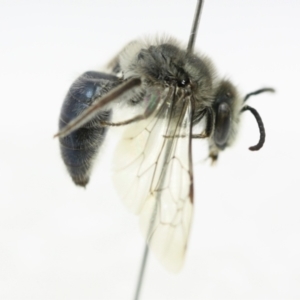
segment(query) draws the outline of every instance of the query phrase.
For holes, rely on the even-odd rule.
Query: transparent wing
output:
[[[192,217],[193,205],[193,185],[191,157],[191,104],[188,98],[179,98],[173,97],[172,101],[165,101],[159,108],[158,113],[147,119],[130,125],[125,132],[123,137],[118,146],[115,155],[115,164],[114,180],[117,190],[127,206],[134,212],[140,214],[140,223],[142,231],[146,238],[150,248],[166,268],[176,273],[182,266],[186,250]]]

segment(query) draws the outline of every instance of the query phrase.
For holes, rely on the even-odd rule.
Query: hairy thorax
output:
[[[180,47],[179,43],[172,39],[159,40],[153,43],[138,40],[130,43],[123,49],[114,61],[111,69],[120,74],[124,79],[135,77],[141,78],[143,82],[142,91],[138,94],[143,95],[145,90],[149,90],[149,87],[155,86],[164,89],[174,88],[177,95],[185,97],[193,97],[195,115],[197,115],[207,107],[211,106],[213,100],[216,83],[215,80],[215,72],[211,62],[209,59],[200,55],[188,53],[187,51]]]

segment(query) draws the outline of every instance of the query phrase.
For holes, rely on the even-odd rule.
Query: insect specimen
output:
[[[93,72],[86,72],[73,83],[65,99],[61,112],[58,133],[63,160],[75,184],[85,187],[88,183],[94,160],[111,126],[127,126],[116,150],[115,159],[114,181],[118,192],[128,207],[135,213],[140,215],[141,227],[150,248],[166,268],[172,271],[178,271],[182,266],[187,247],[193,212],[193,169],[191,147],[193,139],[206,139],[208,143],[209,156],[213,161],[217,160],[219,153],[234,143],[239,126],[241,113],[248,110],[254,115],[261,133],[258,144],[249,148],[258,151],[264,144],[265,132],[262,120],[257,111],[244,103],[249,96],[274,89],[266,88],[249,94],[243,99],[230,81],[217,77],[212,63],[208,58],[198,54],[194,50],[195,39],[203,1],[198,1],[188,47],[182,45],[172,38],[164,38],[151,41],[139,40],[129,43],[108,65],[109,73]],[[133,113],[113,120],[115,112],[125,108]],[[197,132],[192,129],[202,121],[204,130]],[[147,245],[144,258],[148,255]]]

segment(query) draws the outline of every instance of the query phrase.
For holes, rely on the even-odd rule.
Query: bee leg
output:
[[[206,116],[206,127],[204,131],[202,133],[198,134],[194,134],[193,133],[192,138],[205,138],[210,137],[214,129],[214,113],[212,108],[207,108],[203,116]]]

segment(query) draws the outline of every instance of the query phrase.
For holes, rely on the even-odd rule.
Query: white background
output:
[[[56,131],[61,104],[70,85],[83,71],[99,69],[129,41],[144,34],[168,33],[187,43],[196,1],[129,0],[47,1],[2,1],[0,3],[0,58],[1,100],[0,137],[0,299],[132,299],[144,242],[138,228],[138,218],[130,214],[115,194],[110,178],[109,143],[104,149],[87,190],[74,187],[61,161],[57,141],[51,138]],[[217,166],[212,168],[207,164],[195,161],[195,215],[185,265],[181,273],[174,275],[165,271],[154,258],[150,257],[141,299],[300,299],[300,254],[299,132],[300,20],[299,15],[300,1],[236,1],[207,0],[204,6],[196,47],[213,59],[221,75],[231,79],[239,88],[242,94],[267,86],[275,87],[277,94],[263,94],[253,98],[248,102],[259,111],[264,121],[267,134],[266,144],[262,150],[254,153],[246,149],[258,141],[258,127],[251,113],[245,113],[238,141],[220,156]],[[206,151],[194,142],[194,151]]]

